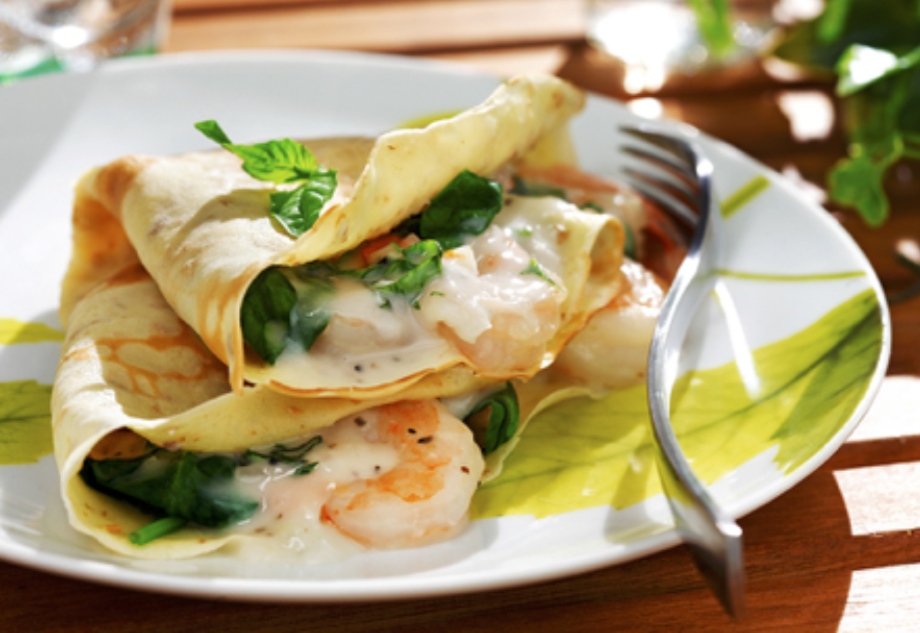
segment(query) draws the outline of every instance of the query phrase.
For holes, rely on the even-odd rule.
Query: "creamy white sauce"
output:
[[[452,537],[465,526],[467,509],[483,469],[482,455],[468,428],[436,400],[390,404],[343,418],[331,426],[316,431],[323,441],[303,455],[304,462],[317,462],[312,472],[297,475],[298,464],[270,463],[256,457],[248,465],[239,467],[227,491],[243,498],[259,500],[259,508],[253,516],[227,530],[248,538],[237,539],[235,555],[258,564],[310,564],[342,560],[368,547],[384,548],[420,545]],[[391,473],[395,476],[376,489],[370,484]],[[303,444],[309,437],[287,442],[286,448]],[[263,455],[269,455],[275,446],[253,449]]]
[[[260,506],[255,515],[233,527],[228,531],[256,537],[237,545],[237,555],[248,561],[266,564],[276,564],[293,561],[297,564],[333,562],[344,559],[366,548],[341,532],[322,518],[323,507],[337,487],[362,479],[371,479],[389,471],[398,464],[398,453],[391,444],[370,442],[361,434],[361,429],[356,420],[372,423],[376,412],[370,410],[359,415],[351,416],[317,432],[324,440],[303,457],[318,464],[309,474],[295,475],[296,465],[278,463],[273,465],[261,460],[253,461],[250,465],[238,468],[232,488],[235,495],[260,500]],[[253,449],[267,455],[272,446]],[[293,447],[308,438],[302,438],[285,444]]]
[[[560,199],[507,196],[505,206],[484,233],[468,240],[466,244],[443,254],[441,274],[427,283],[418,299],[418,309],[399,297],[388,297],[388,307],[382,307],[379,295],[356,280],[337,278],[330,306],[333,315],[327,327],[307,353],[291,341],[274,365],[280,382],[291,375],[293,384],[309,384],[319,389],[347,385],[369,388],[456,362],[458,352],[468,357],[484,372],[529,366],[559,326],[559,308],[565,297],[562,278],[564,264],[560,246],[572,205]],[[471,354],[468,346],[489,347],[483,354]],[[511,347],[495,342],[507,339],[515,342]],[[520,356],[506,363],[505,355]],[[540,274],[532,272],[535,263]]]

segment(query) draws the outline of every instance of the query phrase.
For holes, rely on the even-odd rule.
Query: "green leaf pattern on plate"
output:
[[[50,407],[51,387],[31,380],[0,383],[0,465],[29,464],[53,452]]]
[[[6,345],[47,342],[63,342],[64,334],[58,330],[41,323],[26,323],[10,318],[0,318],[0,345]]]
[[[671,422],[698,476],[709,485],[769,449],[779,472],[788,474],[804,464],[847,423],[868,390],[883,345],[882,311],[874,290],[868,289],[837,306],[802,331],[751,352],[757,385],[745,384],[736,363],[686,373],[675,384]],[[537,414],[504,464],[501,476],[481,487],[474,498],[473,513],[475,518],[521,515],[545,516],[605,505],[621,510],[660,494],[645,384],[592,400],[584,399],[562,403]],[[764,274],[725,270],[719,274],[748,283],[831,282],[866,275],[849,271],[808,275]],[[731,216],[767,188],[768,181],[761,176],[744,185],[723,203],[723,216]]]
[[[760,381],[759,392],[753,395],[744,384],[734,362],[712,369],[688,372],[675,385],[672,415],[675,430],[698,476],[710,484],[772,447],[779,447],[773,462],[787,474],[802,465],[846,423],[868,388],[881,347],[881,311],[873,290],[867,290],[836,308],[810,326],[792,336],[753,351],[753,360]],[[621,509],[660,494],[644,384],[612,393],[601,399],[564,402],[537,415],[504,465],[501,476],[480,488],[474,500],[476,518],[523,514],[540,517],[602,505]]]
[[[0,465],[12,465],[33,463],[53,451],[50,407],[51,387],[32,380],[21,380],[9,382],[0,382]],[[0,346],[42,343],[58,343],[64,340],[64,333],[45,324],[23,322],[16,319],[0,317]]]

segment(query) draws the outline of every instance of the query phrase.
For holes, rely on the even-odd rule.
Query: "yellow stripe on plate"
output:
[[[8,345],[28,343],[55,342],[61,342],[65,339],[63,332],[44,324],[23,322],[10,318],[0,318],[0,345]]]

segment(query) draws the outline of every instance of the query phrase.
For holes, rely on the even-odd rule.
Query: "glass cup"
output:
[[[587,4],[587,38],[591,44],[623,65],[623,91],[632,94],[659,91],[672,75],[693,75],[703,71],[751,59],[766,45],[772,26],[772,0],[727,0],[723,3],[679,0],[590,0]],[[700,7],[709,8],[721,4],[726,7],[728,19],[720,24],[718,19],[709,20],[698,12]]]
[[[121,55],[153,53],[161,47],[166,38],[171,8],[171,0],[0,0],[0,83],[53,70],[87,71],[93,68],[103,59]]]

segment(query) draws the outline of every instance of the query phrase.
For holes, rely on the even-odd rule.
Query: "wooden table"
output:
[[[348,605],[284,605],[238,604],[139,593],[81,582],[0,563],[0,630],[5,631],[337,631],[558,631],[657,630],[682,631],[870,631],[917,630],[920,625],[920,530],[920,434],[920,298],[891,306],[895,342],[888,377],[867,419],[840,452],[799,486],[741,521],[746,541],[749,619],[734,624],[721,610],[681,547],[635,562],[563,580],[497,592],[422,600]],[[583,3],[578,0],[326,0],[177,0],[168,51],[226,48],[307,47],[368,50],[450,60],[502,75],[538,70],[556,73],[589,89],[626,99],[611,78],[609,63],[585,45]],[[800,78],[780,80],[756,66],[726,75],[703,78],[667,89],[651,104],[735,145],[777,170],[794,170],[806,181],[821,183],[825,172],[846,150],[839,129],[816,141],[796,141],[777,98],[789,94],[829,94],[829,86]],[[882,229],[869,230],[851,213],[835,212],[867,254],[890,292],[905,288],[914,278],[893,259],[898,238],[920,238],[920,180],[909,172],[916,164],[903,167],[891,186],[894,215]]]

